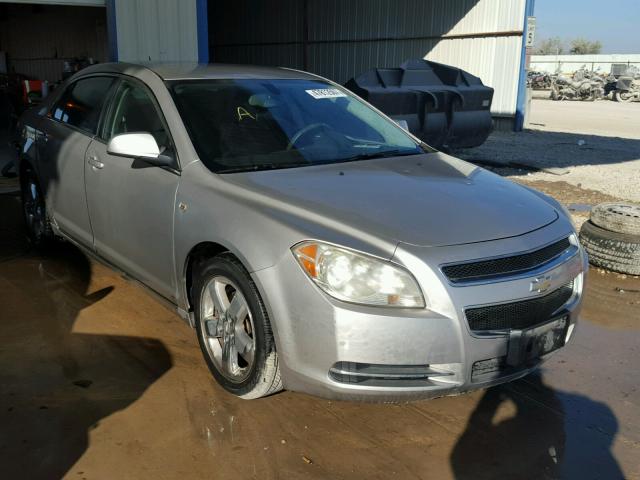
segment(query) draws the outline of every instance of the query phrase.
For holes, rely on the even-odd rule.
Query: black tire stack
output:
[[[580,232],[580,241],[589,254],[589,261],[594,265],[608,270],[635,275],[640,275],[640,205],[625,203],[604,203],[595,206],[591,211],[590,220],[584,223]]]

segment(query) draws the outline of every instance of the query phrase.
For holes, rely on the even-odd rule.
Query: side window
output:
[[[53,108],[51,115],[56,120],[76,127],[88,133],[92,134],[96,133],[101,112],[108,92],[115,78],[107,77],[92,77],[85,79],[79,80],[68,87]]]
[[[109,139],[116,135],[125,133],[144,132],[153,135],[161,150],[169,146],[170,141],[163,122],[154,102],[146,89],[135,83],[127,81],[123,81],[116,94],[111,114],[105,128],[105,138]]]

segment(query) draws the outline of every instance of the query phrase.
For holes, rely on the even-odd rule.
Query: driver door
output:
[[[152,166],[142,160],[110,155],[107,151],[107,143],[114,135],[136,132],[146,132],[153,135],[161,149],[174,149],[164,118],[152,92],[142,83],[132,79],[121,80],[114,95],[99,136],[90,144],[86,154],[85,175],[88,209],[94,236],[95,249],[98,254],[166,298],[173,300],[175,296],[175,279],[173,245],[173,222],[176,193],[180,177],[175,169]]]

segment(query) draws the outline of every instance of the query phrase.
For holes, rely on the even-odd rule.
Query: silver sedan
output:
[[[147,287],[195,328],[204,357],[215,379],[227,390],[243,398],[258,398],[285,388],[329,397],[388,400],[435,397],[505,382],[525,375],[571,338],[578,315],[587,263],[566,210],[551,198],[428,147],[371,106],[338,85],[315,75],[291,70],[219,65],[205,66],[104,64],[82,70],[54,93],[44,105],[23,115],[19,170],[29,239],[38,247],[60,237]]]

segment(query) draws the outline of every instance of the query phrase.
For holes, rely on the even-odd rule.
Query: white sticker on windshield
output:
[[[346,97],[347,95],[342,92],[338,89],[334,88],[329,88],[325,89],[316,89],[306,90],[307,93],[316,99]]]

